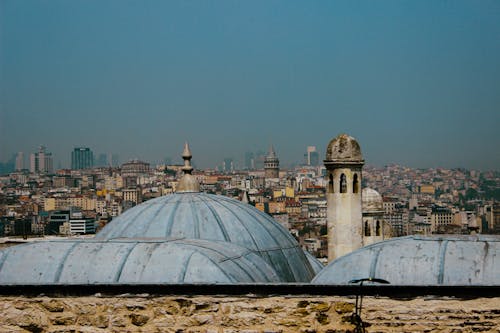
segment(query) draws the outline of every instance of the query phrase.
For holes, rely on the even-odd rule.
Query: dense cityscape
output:
[[[70,236],[92,234],[128,209],[150,199],[176,192],[178,181],[182,174],[182,165],[164,164],[153,166],[144,161],[134,160],[119,165],[116,155],[102,154],[96,159],[90,147],[76,147],[71,153],[71,168],[54,170],[52,154],[44,147],[40,147],[38,152],[30,154],[27,164],[23,153],[18,153],[10,164],[3,164],[3,173],[0,177],[0,237],[29,238],[45,236]],[[483,171],[458,169],[415,169],[394,164],[382,167],[364,166],[362,179],[364,220],[373,219],[377,221],[377,230],[365,229],[365,236],[376,235],[386,238],[420,234],[469,234],[473,233],[500,234],[500,173],[496,171]],[[265,153],[246,153],[244,167],[236,168],[232,159],[223,160],[219,168],[201,170],[195,169],[193,173],[204,192],[223,195],[247,202],[270,215],[294,235],[302,247],[319,258],[327,257],[327,229],[326,170],[315,146],[308,146],[305,152],[303,164],[287,170],[280,167],[279,156],[272,147]]]
[[[0,332],[334,333],[401,332],[500,332],[500,130],[500,1],[246,1],[0,0]]]

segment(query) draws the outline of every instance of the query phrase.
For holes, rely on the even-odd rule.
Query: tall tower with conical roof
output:
[[[328,239],[328,260],[331,261],[337,258],[353,251],[363,246],[362,233],[362,208],[361,191],[362,169],[364,162],[358,142],[352,137],[346,134],[342,134],[331,140],[327,148],[326,158],[324,162],[327,172],[328,181],[327,190],[327,217]]]
[[[265,178],[279,178],[279,160],[274,150],[274,148],[271,144],[268,154],[265,158],[264,164],[265,174]]]

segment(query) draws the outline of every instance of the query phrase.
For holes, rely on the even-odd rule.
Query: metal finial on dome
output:
[[[248,193],[245,189],[242,194],[241,202],[248,204],[250,203],[250,201]]]
[[[184,159],[184,166],[181,168],[184,174],[179,181],[177,188],[177,192],[200,192],[200,186],[198,182],[194,176],[192,176],[193,167],[191,165],[191,161],[192,155],[189,146],[187,142],[185,142],[182,158]]]
[[[185,143],[183,152],[182,157],[184,160],[184,165],[182,169],[183,170],[185,174],[191,174],[193,169],[193,168],[190,161],[192,157],[191,151],[190,150],[189,145],[186,141]]]

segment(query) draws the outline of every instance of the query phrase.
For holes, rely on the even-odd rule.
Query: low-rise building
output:
[[[76,212],[72,214],[71,213],[71,217],[69,221],[69,234],[93,234],[96,232],[96,228],[95,219],[91,218],[85,218],[81,212]]]
[[[448,208],[437,206],[433,206],[431,214],[431,233],[448,233],[451,228],[448,226],[454,225],[454,215],[450,209]]]

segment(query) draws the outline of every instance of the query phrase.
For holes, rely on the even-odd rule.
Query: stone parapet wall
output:
[[[141,295],[108,297],[96,295],[89,297],[0,297],[0,332],[135,332],[250,333],[293,332],[314,333],[353,332],[355,328],[351,321],[355,298],[334,296],[322,297],[293,296],[287,297],[159,296]],[[467,300],[438,297],[420,297],[408,300],[400,300],[383,297],[364,297],[362,317],[366,324],[366,332],[500,332],[500,298],[482,298]]]

